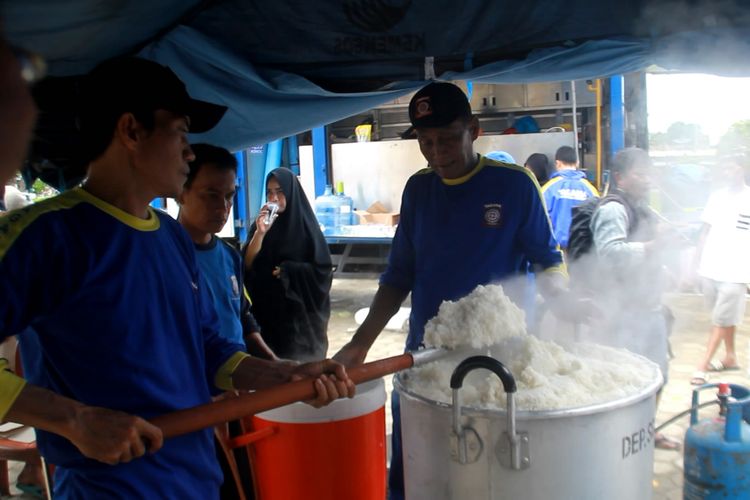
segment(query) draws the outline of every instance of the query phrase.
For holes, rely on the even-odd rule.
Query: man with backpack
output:
[[[571,285],[577,280],[578,290],[585,290],[595,297],[604,314],[604,321],[590,333],[589,340],[619,348],[625,348],[658,364],[666,383],[668,375],[668,327],[662,297],[664,285],[663,256],[669,234],[657,225],[655,214],[648,206],[650,157],[646,151],[636,148],[628,148],[616,153],[610,168],[614,186],[610,193],[599,201],[588,203],[575,213],[571,231],[571,241],[575,246],[571,255]],[[679,450],[679,443],[657,432],[654,445],[660,449]],[[583,234],[586,214],[590,214],[588,229],[591,236]]]
[[[612,202],[620,203],[624,208],[628,217],[628,221],[635,220],[632,214],[633,208],[617,187],[603,197],[592,197],[571,209],[571,218],[569,232],[567,239],[566,255],[571,279],[571,287],[575,288],[579,293],[583,293],[590,297],[595,295],[592,286],[596,284],[598,273],[594,243],[594,237],[591,225],[592,218],[597,209],[605,204]]]

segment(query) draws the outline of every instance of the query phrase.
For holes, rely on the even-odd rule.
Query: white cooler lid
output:
[[[353,419],[373,412],[384,406],[386,400],[385,385],[381,378],[357,385],[357,389],[355,397],[351,399],[346,398],[336,400],[322,408],[315,408],[304,403],[299,402],[254,415],[266,421],[284,423],[314,423],[329,422]]]

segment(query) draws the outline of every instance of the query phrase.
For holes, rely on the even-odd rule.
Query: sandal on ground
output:
[[[26,495],[39,498],[46,498],[45,491],[43,487],[35,484],[25,483],[16,483],[16,487]]]
[[[679,451],[681,448],[681,444],[676,440],[660,433],[656,433],[654,440],[654,444],[657,449],[672,451]]]
[[[722,361],[716,360],[716,361],[710,361],[708,370],[712,372],[733,371],[740,370],[739,366],[735,364],[730,366],[725,365]]]
[[[709,379],[708,373],[703,371],[695,371],[692,376],[690,383],[693,385],[703,385],[707,383]]]

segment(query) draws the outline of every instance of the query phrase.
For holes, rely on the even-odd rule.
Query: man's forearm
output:
[[[290,381],[294,371],[298,364],[294,362],[278,361],[271,361],[253,357],[245,357],[240,363],[232,374],[232,381],[234,388],[242,390],[254,390],[267,388]]]
[[[540,294],[547,300],[553,299],[568,291],[568,278],[564,272],[555,270],[544,270],[536,274],[537,278],[537,283],[539,287]]]
[[[245,342],[249,353],[262,358],[272,360],[277,360],[278,358],[270,347],[265,342],[259,332],[255,331],[245,337]]]
[[[381,285],[378,289],[371,305],[370,310],[362,325],[357,330],[349,344],[368,350],[392,316],[397,313],[401,305],[408,295],[409,291],[404,291],[388,285]]]
[[[245,270],[250,270],[252,266],[254,260],[260,251],[262,244],[263,239],[263,235],[258,231],[256,231],[248,244],[245,249],[244,262]]]
[[[701,259],[703,251],[711,226],[705,222],[700,231],[698,240],[693,258],[693,269],[697,270],[700,264]]]
[[[26,384],[5,415],[6,420],[17,422],[60,435],[72,442],[84,456],[112,465],[142,456],[146,451],[155,452],[162,446],[163,438],[161,430],[140,417],[119,411],[104,408],[89,406],[40,387]]]
[[[27,383],[13,403],[5,416],[4,420],[23,424],[54,433],[70,438],[73,423],[77,413],[84,405],[76,401],[40,387],[32,385]]]

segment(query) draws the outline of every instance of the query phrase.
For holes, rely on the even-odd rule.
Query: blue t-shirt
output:
[[[555,238],[563,248],[567,248],[572,217],[572,209],[590,198],[599,196],[598,190],[585,178],[585,172],[578,170],[563,170],[555,173],[542,189],[545,202],[553,228]]]
[[[243,290],[242,285],[242,260],[238,252],[215,235],[207,245],[195,244],[197,260],[202,273],[206,280],[210,297],[218,316],[220,324],[220,334],[232,342],[244,345],[242,325],[240,319]]]
[[[425,323],[436,314],[442,301],[459,299],[472,291],[476,286],[500,280],[525,270],[524,262],[528,261],[544,270],[562,266],[562,256],[554,241],[539,189],[530,172],[519,166],[493,161],[481,156],[478,165],[461,179],[443,180],[432,169],[424,169],[410,178],[403,192],[400,221],[393,242],[388,266],[379,282],[411,293],[412,308],[406,349],[415,350],[422,341]]]
[[[0,217],[0,331],[3,338],[19,334],[28,381],[89,405],[124,411],[146,418],[210,402],[216,372],[242,345],[228,342],[218,335],[218,321],[195,258],[194,245],[183,228],[166,214],[149,209],[149,220],[138,219],[78,188]],[[216,461],[211,428],[165,441],[162,450],[114,467],[84,457],[74,445],[59,435],[38,431],[38,447],[49,462],[56,465],[55,498],[217,498],[222,475]]]

